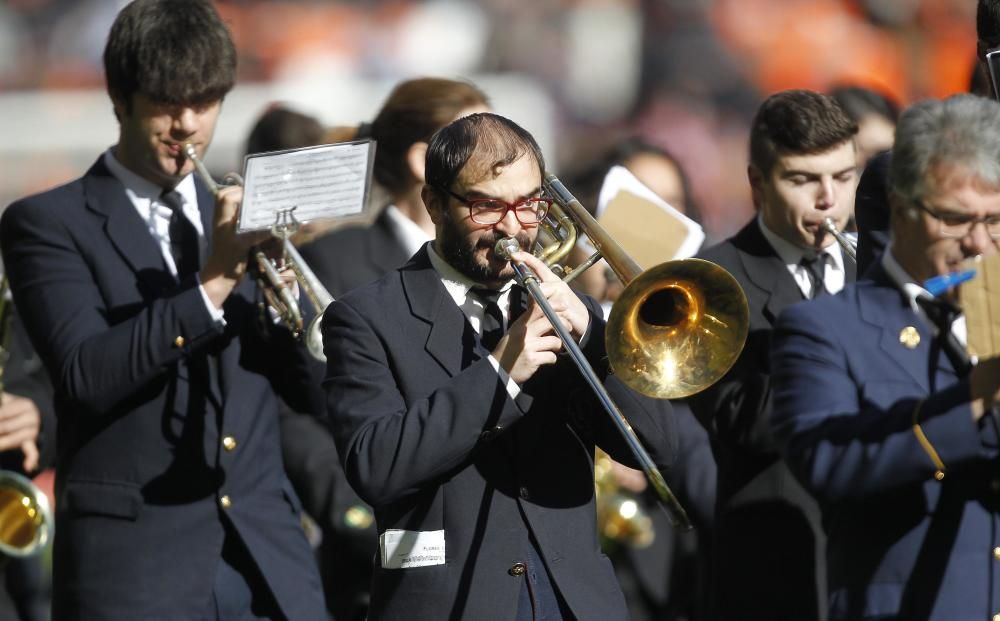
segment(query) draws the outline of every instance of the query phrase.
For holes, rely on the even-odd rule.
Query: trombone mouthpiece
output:
[[[495,245],[494,250],[497,256],[509,261],[514,253],[521,250],[519,242],[514,237],[506,237],[499,240]]]

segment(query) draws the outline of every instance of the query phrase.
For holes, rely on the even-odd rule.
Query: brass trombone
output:
[[[745,296],[737,281],[725,270],[712,262],[696,259],[670,261],[643,271],[594,219],[554,174],[547,173],[542,187],[555,201],[550,215],[556,222],[542,227],[550,233],[558,229],[571,229],[574,244],[564,244],[563,234],[557,232],[557,248],[536,250],[548,264],[558,264],[574,245],[577,227],[587,236],[598,251],[579,267],[563,276],[568,280],[603,257],[627,287],[612,308],[606,327],[606,349],[612,371],[631,388],[654,398],[678,399],[702,391],[723,376],[738,359],[748,334],[749,314]],[[518,282],[527,289],[552,324],[571,357],[622,434],[676,528],[689,529],[692,523],[622,413],[618,410],[573,339],[541,293],[536,276],[523,265],[512,263]],[[519,248],[515,239],[507,238],[497,243],[497,255],[508,258]]]
[[[286,264],[290,265],[303,292],[310,300],[317,312],[316,316],[305,326],[300,306],[290,288],[284,283],[270,258],[260,249],[252,251],[259,273],[258,283],[269,303],[278,313],[293,335],[303,339],[310,354],[319,361],[325,361],[321,330],[322,315],[326,308],[334,299],[301,256],[289,239],[298,228],[298,223],[290,212],[271,227],[272,235],[281,240],[283,257]],[[184,155],[194,164],[197,173],[213,195],[217,195],[220,187],[199,157],[193,144],[186,142],[183,146]],[[226,176],[226,180],[241,186],[243,181],[239,174],[231,173]]]

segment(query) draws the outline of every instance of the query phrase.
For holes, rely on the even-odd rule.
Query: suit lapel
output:
[[[105,231],[110,241],[134,272],[139,273],[153,271],[166,272],[166,266],[159,248],[152,239],[147,227],[128,198],[121,183],[111,173],[104,164],[102,155],[85,176],[83,180],[85,189],[87,208],[105,218]]]
[[[868,273],[872,282],[867,280],[859,284],[860,289],[869,293],[857,295],[860,317],[876,330],[880,331],[879,347],[897,364],[904,370],[922,387],[929,389],[929,374],[928,369],[931,353],[931,346],[934,336],[929,326],[911,310],[899,291],[880,265],[875,265]],[[919,336],[919,342],[912,349],[904,344],[903,333],[915,330]],[[949,365],[944,355],[944,364]],[[911,336],[909,342],[914,342]]]
[[[767,241],[760,229],[759,223],[756,218],[740,232],[734,242],[737,249],[745,272],[749,281],[760,290],[764,298],[763,308],[771,323],[775,321],[780,313],[787,307],[804,299],[801,291],[788,269]]]
[[[463,312],[453,303],[438,274],[431,266],[426,245],[400,270],[403,289],[413,315],[427,324],[427,331],[424,343],[425,350],[450,375],[455,375],[464,367],[468,347],[456,347],[456,344],[464,342],[464,333],[468,323]]]

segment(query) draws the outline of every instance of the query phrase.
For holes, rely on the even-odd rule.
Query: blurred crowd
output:
[[[792,86],[823,91],[844,83],[874,88],[902,104],[926,97],[966,91],[974,61],[974,3],[966,0],[481,0],[472,3],[453,0],[355,0],[335,2],[312,0],[221,0],[216,4],[233,31],[240,55],[239,85],[300,80],[337,84],[338,79],[365,79],[386,82],[422,75],[461,77],[514,74],[536,79],[554,102],[556,142],[549,156],[564,171],[582,170],[613,142],[634,133],[674,153],[691,173],[693,193],[701,202],[710,239],[725,237],[750,210],[745,187],[746,143],[748,118],[763,95]],[[108,27],[125,0],[10,0],[0,5],[0,93],[102,88],[100,57]]]

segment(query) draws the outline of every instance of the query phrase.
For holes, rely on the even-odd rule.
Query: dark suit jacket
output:
[[[337,297],[355,288],[373,282],[391,270],[398,268],[410,258],[396,237],[387,213],[384,209],[371,225],[350,226],[336,230],[316,239],[302,247],[301,254],[333,296]]]
[[[179,282],[168,272],[160,252],[121,186],[100,160],[80,180],[10,205],[0,222],[0,241],[14,296],[30,337],[53,379],[59,424],[54,583],[55,619],[191,619],[207,612],[227,523],[246,545],[289,618],[320,619],[324,615],[318,577],[298,519],[299,504],[282,470],[277,437],[277,388],[295,408],[315,411],[317,391],[310,388],[310,359],[285,331],[256,322],[257,291],[245,280],[225,301],[225,329],[212,320],[193,275]],[[204,187],[198,190],[205,231],[210,232],[214,202]],[[237,441],[231,451],[221,446],[225,436]],[[232,499],[230,509],[219,506],[224,495]]]
[[[564,358],[527,381],[516,402],[511,399],[461,310],[452,302],[423,249],[403,267],[333,303],[324,316],[324,334],[328,355],[327,387],[329,412],[348,478],[362,497],[374,506],[380,534],[389,529],[444,531],[447,563],[406,569],[374,569],[371,619],[514,619],[523,578],[513,567],[527,558],[529,527],[556,584],[574,614],[581,619],[623,619],[628,614],[609,562],[600,550],[595,531],[593,460],[595,440],[620,462],[635,463],[571,361]],[[668,404],[640,397],[607,374],[599,307],[590,299],[591,327],[583,349],[658,464],[668,464],[675,442]]]
[[[774,407],[771,425],[794,472],[819,499],[829,539],[828,558],[830,619],[972,620],[989,618],[997,612],[1000,572],[996,570],[1000,500],[1000,478],[996,430],[989,416],[977,427],[969,410],[969,379],[959,379],[923,320],[915,314],[879,265],[865,279],[838,295],[791,308],[782,315],[774,330]],[[912,429],[914,409],[921,400],[920,425],[948,469],[943,481],[934,480],[935,467]],[[903,345],[899,335],[906,328],[919,332],[919,344],[911,349]]]
[[[747,297],[750,314],[750,333],[745,346],[733,369],[719,382],[690,400],[692,409],[709,431],[718,465],[717,505],[713,549],[713,617],[717,619],[786,619],[798,621],[821,618],[825,591],[823,552],[824,541],[817,504],[796,481],[781,458],[768,426],[771,410],[769,350],[771,329],[779,314],[786,308],[803,300],[802,292],[780,258],[765,239],[756,218],[732,238],[699,255],[724,267],[737,279]]]

